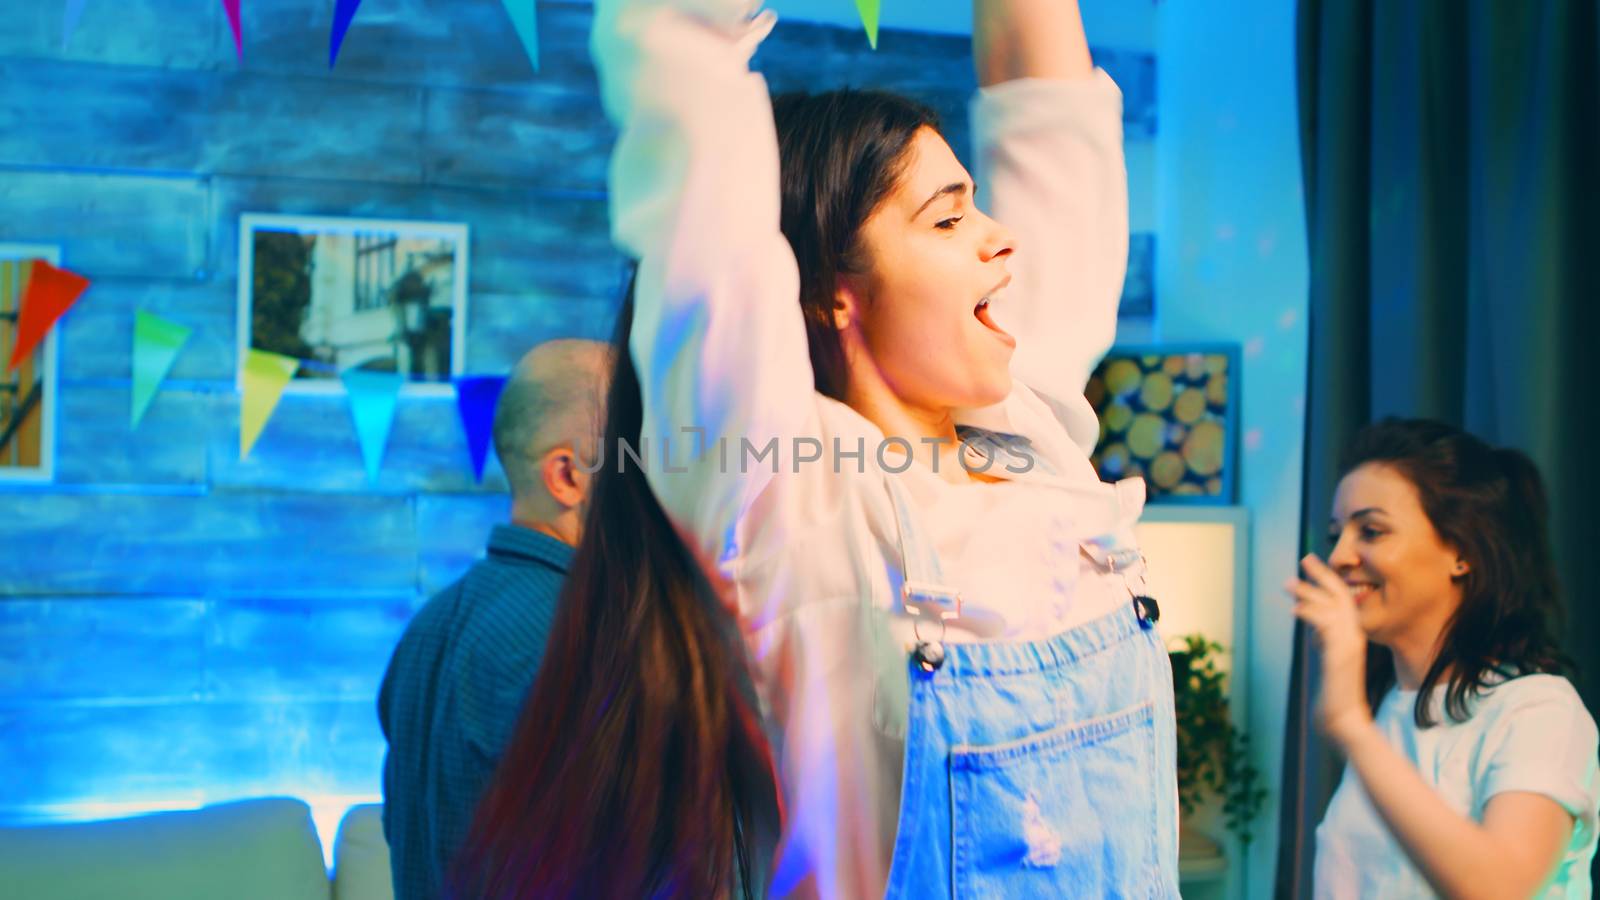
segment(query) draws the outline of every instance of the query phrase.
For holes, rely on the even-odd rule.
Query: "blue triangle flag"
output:
[[[535,0],[503,0],[505,8],[522,43],[535,71],[539,69],[538,38]]]
[[[376,483],[396,409],[398,395],[404,379],[400,374],[350,369],[340,374],[347,390],[351,413],[358,436],[369,483]]]
[[[65,50],[81,19],[87,0],[67,0],[64,10],[61,43],[61,48]]]
[[[336,0],[336,5],[330,43],[329,68],[333,68],[352,20],[362,0]]]
[[[503,376],[468,376],[455,379],[458,405],[476,480],[481,482],[483,470],[492,433],[494,414],[498,397],[507,379]]]

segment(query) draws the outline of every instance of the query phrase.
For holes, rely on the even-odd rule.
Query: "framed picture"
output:
[[[1104,480],[1143,476],[1153,502],[1233,504],[1236,496],[1238,409],[1238,352],[1235,346],[1214,344],[1113,348],[1092,374],[1085,392],[1100,419],[1101,435],[1091,460]]]
[[[252,348],[298,358],[302,364],[288,392],[341,391],[340,372],[353,368],[404,374],[408,392],[449,392],[451,378],[461,374],[464,357],[468,263],[468,230],[465,224],[245,214],[240,226],[238,367],[240,390],[246,350]]]
[[[60,248],[48,245],[0,243],[0,482],[49,482],[54,478],[55,426],[57,406],[58,324],[15,370],[5,371],[17,340],[19,313],[33,261],[42,260],[54,265],[60,265]]]

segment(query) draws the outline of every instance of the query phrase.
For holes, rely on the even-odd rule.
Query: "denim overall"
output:
[[[905,573],[901,591],[907,612],[917,617],[917,646],[904,661],[908,682],[906,745],[898,828],[886,894],[890,897],[1178,898],[1174,707],[1169,659],[1155,623],[1156,604],[1132,589],[1144,580],[1138,549],[1085,541],[1080,550],[1099,570],[1129,576],[1129,604],[1044,641],[944,644],[943,621],[959,615],[959,593],[944,584],[936,551],[921,540],[901,488],[890,478]]]

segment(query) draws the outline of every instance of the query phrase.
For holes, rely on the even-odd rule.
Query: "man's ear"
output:
[[[580,482],[575,453],[570,447],[558,447],[546,453],[541,461],[540,468],[543,483],[550,496],[563,508],[575,507],[583,500],[584,488]]]

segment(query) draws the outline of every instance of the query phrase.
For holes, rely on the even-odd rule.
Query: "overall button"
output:
[[[945,649],[940,641],[924,641],[918,643],[912,652],[913,659],[924,672],[932,673],[941,668],[945,660]]]
[[[1159,605],[1154,598],[1144,595],[1138,595],[1133,598],[1133,604],[1141,626],[1147,629],[1151,627],[1153,623],[1159,621],[1160,614]]]

